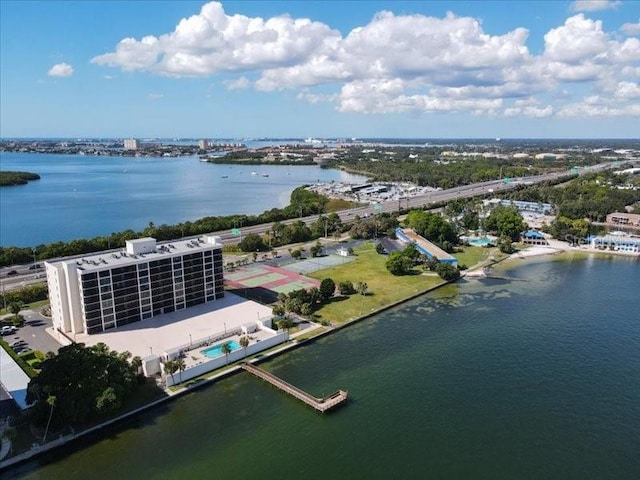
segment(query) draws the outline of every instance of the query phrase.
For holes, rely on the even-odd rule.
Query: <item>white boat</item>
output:
[[[251,175],[256,175],[259,173],[255,172],[251,172]]]

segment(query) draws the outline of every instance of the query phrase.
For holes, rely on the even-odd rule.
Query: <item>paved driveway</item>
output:
[[[24,310],[19,313],[25,318],[25,324],[21,327],[13,334],[3,337],[4,340],[10,344],[16,340],[24,340],[32,350],[39,350],[45,353],[49,351],[57,352],[61,345],[45,331],[45,328],[52,326],[52,320],[41,315],[38,311],[28,310]]]

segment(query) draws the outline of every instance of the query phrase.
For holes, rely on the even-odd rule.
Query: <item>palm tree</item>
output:
[[[181,376],[182,372],[186,369],[186,365],[184,359],[180,357],[175,360],[174,361],[175,365],[179,371],[179,381],[181,384]]]
[[[229,342],[224,342],[221,347],[221,351],[226,357],[226,362],[228,365],[228,356],[232,351],[231,346],[230,348]]]
[[[172,381],[174,380],[173,374],[176,372],[178,367],[177,366],[173,360],[168,360],[168,361],[164,363],[164,367],[163,368],[165,375],[171,375]]]
[[[131,360],[131,364],[132,366],[135,370],[136,375],[140,375],[141,371],[142,363],[141,357],[139,356],[134,356]]]
[[[43,439],[43,443],[45,443],[48,432],[48,431],[52,417],[54,407],[57,399],[56,396],[50,395],[47,399],[47,403],[50,407],[50,413],[46,427]]]
[[[245,335],[241,337],[239,342],[240,344],[244,349],[244,356],[246,359],[246,348],[247,348],[249,344],[249,340],[248,336]]]

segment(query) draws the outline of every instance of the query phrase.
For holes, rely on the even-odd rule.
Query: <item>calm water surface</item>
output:
[[[42,179],[20,186],[3,188],[0,192],[0,246],[33,246],[44,243],[105,235],[127,229],[142,230],[151,222],[158,224],[173,224],[205,217],[236,214],[257,214],[275,207],[283,207],[289,203],[290,194],[296,187],[317,182],[341,181],[359,183],[366,178],[336,170],[328,170],[313,166],[262,166],[216,165],[198,161],[196,157],[166,158],[97,157],[75,155],[62,155],[1,153],[0,158],[0,170],[27,171],[39,174]]]
[[[640,299],[640,264],[636,261],[621,259],[591,259],[572,262],[531,263],[508,273],[524,281],[475,281],[447,287],[264,364],[266,368],[318,396],[342,388],[349,389],[350,401],[344,408],[323,416],[249,375],[240,374],[193,393],[136,420],[125,429],[112,430],[104,438],[70,454],[57,453],[10,473],[18,479],[203,479],[208,478],[309,479],[425,479],[429,478],[492,479],[640,479]]]

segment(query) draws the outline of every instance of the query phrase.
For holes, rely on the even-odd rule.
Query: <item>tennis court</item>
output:
[[[328,256],[314,257],[298,261],[287,265],[283,265],[283,268],[292,272],[300,274],[310,273],[338,265],[348,263],[355,260],[356,256],[326,255]]]
[[[225,280],[228,289],[237,291],[236,293],[256,299],[265,303],[269,303],[276,300],[278,293],[286,293],[303,288],[308,289],[314,287],[319,287],[320,283],[319,281],[305,277],[297,273],[281,268],[265,265],[260,265],[254,264],[249,266],[239,267],[233,271],[225,274]]]

